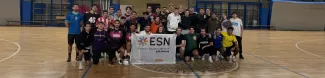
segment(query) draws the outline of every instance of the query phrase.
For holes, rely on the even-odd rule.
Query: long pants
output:
[[[242,55],[242,38],[240,36],[236,36],[236,38],[238,42],[239,50],[239,54]]]

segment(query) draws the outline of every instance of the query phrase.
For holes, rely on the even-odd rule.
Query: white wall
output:
[[[0,11],[0,25],[5,25],[7,20],[21,21],[20,20],[20,0],[0,0],[0,6],[1,4]]]

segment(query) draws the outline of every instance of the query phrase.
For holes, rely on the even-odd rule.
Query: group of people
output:
[[[186,62],[194,61],[194,59],[199,59],[204,60],[207,56],[210,63],[226,57],[225,60],[232,61],[236,61],[236,56],[238,52],[241,59],[243,59],[241,41],[243,33],[243,24],[241,19],[237,17],[237,12],[232,13],[232,18],[228,19],[226,15],[222,15],[222,19],[219,19],[216,13],[212,13],[210,9],[199,9],[199,13],[195,12],[193,7],[186,9],[182,7],[172,8],[167,9],[165,6],[161,10],[159,7],[155,9],[155,14],[152,10],[152,7],[148,6],[146,11],[143,12],[143,16],[137,16],[137,12],[132,11],[132,7],[125,7],[126,12],[124,15],[119,8],[114,14],[114,8],[110,6],[109,10],[104,10],[101,14],[97,12],[97,5],[93,4],[91,10],[84,14],[78,13],[79,7],[76,3],[72,8],[74,10],[66,15],[65,25],[69,28],[68,33],[68,57],[67,62],[71,61],[72,44],[76,43],[76,59],[79,63],[79,69],[83,69],[83,64],[82,59],[84,58],[88,66],[91,62],[96,65],[99,63],[99,59],[108,56],[109,61],[109,65],[114,65],[115,62],[122,64],[124,59],[126,61],[130,58],[131,46],[131,36],[134,34],[150,35],[151,34],[173,34],[177,35],[176,42],[176,51],[178,60],[182,59]]]

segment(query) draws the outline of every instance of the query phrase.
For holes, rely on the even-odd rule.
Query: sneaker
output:
[[[79,69],[82,70],[83,68],[83,62],[81,61],[79,61]]]
[[[129,61],[128,60],[124,60],[123,63],[125,65],[129,65]]]
[[[240,59],[244,59],[243,55],[240,55],[239,59],[240,57]]]
[[[236,62],[236,56],[232,56],[232,61]]]
[[[123,64],[121,60],[117,60],[118,64],[121,64],[119,65]]]
[[[205,56],[204,54],[201,58],[201,60],[205,61],[203,60],[205,60]]]
[[[71,58],[70,56],[67,60],[67,62],[71,62]]]
[[[212,63],[213,63],[212,56],[209,56],[209,62]]]

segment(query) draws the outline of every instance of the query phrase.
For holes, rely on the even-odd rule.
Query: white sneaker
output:
[[[79,69],[82,70],[83,68],[83,62],[81,61],[79,61]]]
[[[232,61],[236,62],[236,56],[232,56]]]
[[[209,56],[209,62],[212,63],[213,63],[212,56]]]
[[[191,57],[191,60],[194,61],[194,57]]]
[[[201,60],[205,61],[203,60],[205,60],[205,56],[204,54],[201,58]]]
[[[229,63],[232,63],[232,58],[231,57],[233,56],[229,56],[227,57],[226,57]]]
[[[125,65],[129,65],[129,61],[128,60],[124,60],[123,63]]]
[[[118,64],[122,64],[121,59],[122,58],[117,58],[117,60]]]

